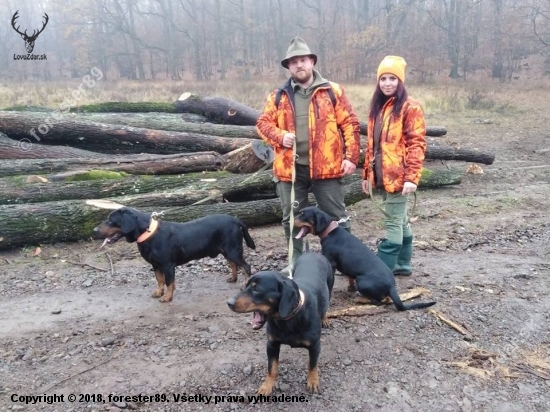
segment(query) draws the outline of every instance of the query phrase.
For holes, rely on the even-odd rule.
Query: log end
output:
[[[183,101],[189,98],[192,94],[190,92],[186,92],[182,94],[178,99],[178,101]]]
[[[89,199],[91,200],[86,200],[86,204],[92,206],[97,207],[103,209],[108,209],[115,210],[126,206],[107,200],[97,199]]]

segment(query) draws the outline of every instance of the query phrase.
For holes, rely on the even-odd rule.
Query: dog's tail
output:
[[[252,249],[255,249],[256,247],[254,242],[248,231],[246,224],[239,219],[237,219],[242,231],[245,242],[248,247]]]
[[[394,303],[396,307],[399,311],[411,310],[424,308],[432,306],[437,303],[435,301],[423,303],[418,303],[407,305],[403,304],[400,298],[395,285],[389,290],[389,294]]]

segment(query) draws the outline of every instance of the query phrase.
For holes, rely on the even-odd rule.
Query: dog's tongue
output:
[[[254,311],[253,313],[252,326],[253,329],[258,329],[262,327],[263,325],[263,318],[261,313],[257,311]]]
[[[301,239],[301,238],[306,236],[309,232],[310,231],[308,227],[306,226],[302,226],[299,232],[295,237],[297,239]]]
[[[101,250],[105,245],[109,243],[111,239],[109,236],[107,239],[106,237],[104,241],[100,247]]]

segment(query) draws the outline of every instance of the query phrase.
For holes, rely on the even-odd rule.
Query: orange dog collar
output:
[[[151,218],[151,220],[148,229],[140,235],[137,239],[137,243],[142,243],[153,235],[157,229],[159,225],[159,221],[155,218]]]

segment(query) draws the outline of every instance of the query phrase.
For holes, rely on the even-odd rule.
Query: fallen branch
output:
[[[344,316],[365,316],[383,313],[389,311],[385,310],[380,310],[381,307],[376,305],[359,305],[347,308],[334,310],[327,313],[327,318],[334,318]],[[425,293],[429,293],[429,290],[421,287],[415,288],[403,294],[399,294],[402,301],[407,301],[420,296]],[[394,303],[390,300],[382,302],[387,305]]]
[[[108,269],[99,268],[99,267],[86,263],[75,262],[67,260],[63,260],[64,262],[69,263],[75,265],[84,266],[82,267],[87,266],[94,269],[101,271],[108,271]]]
[[[443,322],[463,335],[467,335],[471,334],[467,331],[467,329],[453,321],[449,319],[436,310],[430,309],[428,312],[432,314],[437,318]]]
[[[57,386],[77,376],[90,371],[99,367],[105,364],[118,357],[123,349],[127,343],[123,343],[125,344],[121,345],[117,352],[112,356],[108,359],[96,365],[86,369],[82,371],[72,375],[52,385],[45,390],[40,392],[45,393]]]

